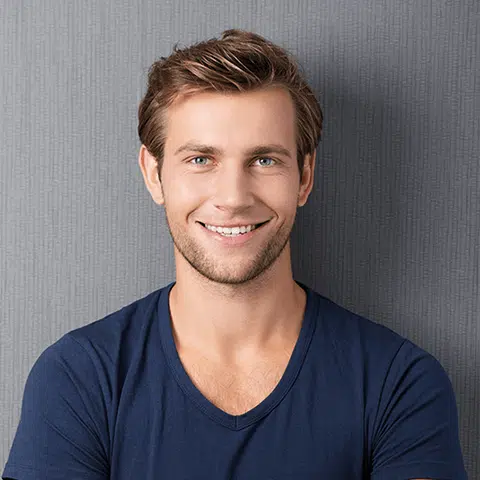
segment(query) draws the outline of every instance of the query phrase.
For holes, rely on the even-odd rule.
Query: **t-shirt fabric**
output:
[[[259,480],[361,479],[388,480],[426,478],[463,480],[467,478],[458,437],[457,407],[451,383],[444,369],[433,356],[388,328],[353,313],[298,282],[307,294],[306,308],[299,336],[283,376],[272,392],[259,404],[244,414],[232,416],[215,406],[195,387],[180,361],[172,332],[168,297],[174,282],[103,318],[66,334],[42,353],[33,366],[26,382],[20,420],[2,477],[23,480],[64,479],[101,480],[161,479],[174,480],[214,479]]]

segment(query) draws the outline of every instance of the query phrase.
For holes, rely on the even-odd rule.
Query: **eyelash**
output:
[[[188,163],[192,164],[193,165],[204,166],[206,165],[196,164],[194,162],[194,160],[200,158],[205,159],[209,159],[210,161],[210,157],[206,156],[197,156],[190,159]],[[258,157],[253,161],[268,159],[268,160],[272,160],[273,164],[273,165],[266,166],[269,167],[279,163],[278,161],[270,157]]]

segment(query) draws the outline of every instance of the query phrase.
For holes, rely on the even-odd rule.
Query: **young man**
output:
[[[175,251],[176,281],[96,322],[69,333],[41,354],[27,380],[20,423],[3,476],[18,479],[260,479],[466,479],[458,436],[456,403],[450,382],[442,366],[428,353],[386,328],[350,312],[292,279],[289,237],[298,207],[305,205],[313,185],[316,148],[322,129],[322,113],[313,93],[299,73],[293,59],[281,48],[254,34],[230,29],[220,37],[173,53],[152,66],[147,92],[139,108],[140,167],[151,198],[164,208]]]

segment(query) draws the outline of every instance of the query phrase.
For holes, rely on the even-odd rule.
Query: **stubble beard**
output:
[[[252,280],[268,269],[275,262],[287,245],[293,225],[284,225],[270,237],[263,247],[251,259],[247,259],[248,265],[243,266],[234,265],[226,259],[221,262],[218,260],[183,230],[175,224],[170,222],[166,205],[165,209],[167,224],[171,237],[176,248],[189,264],[201,275],[211,281],[222,284],[231,285],[236,285],[243,284]]]

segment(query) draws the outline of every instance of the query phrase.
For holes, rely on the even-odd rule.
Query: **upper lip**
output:
[[[208,225],[228,228],[240,226],[257,225],[262,223],[266,223],[269,219],[268,220],[258,221],[246,221],[228,222],[223,223],[221,222],[199,222],[205,224],[203,225]]]

